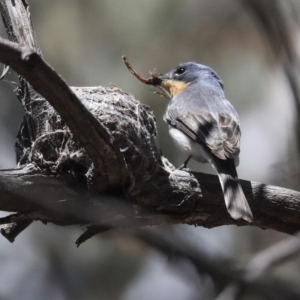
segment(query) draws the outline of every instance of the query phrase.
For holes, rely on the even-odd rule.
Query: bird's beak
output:
[[[162,81],[170,79],[171,78],[167,75],[169,74],[161,74],[157,77]]]
[[[163,86],[165,81],[170,79],[171,78],[167,75],[169,74],[159,74],[159,75],[153,72],[152,74],[151,72],[151,77],[147,79],[146,85],[147,84],[154,86],[159,87]]]
[[[182,81],[171,78],[169,74],[168,73],[166,74],[157,76],[156,78],[153,78],[155,82],[152,85],[156,86],[162,89],[168,94],[170,98],[174,97],[175,95],[187,88],[189,84]]]
[[[168,73],[166,74],[160,74],[158,77],[160,81],[160,84],[163,85],[166,83],[164,82],[171,80],[171,78],[169,74]]]
[[[163,79],[162,76],[164,75],[151,74],[153,75],[149,78],[147,80],[146,84],[147,84],[158,87],[162,84]]]

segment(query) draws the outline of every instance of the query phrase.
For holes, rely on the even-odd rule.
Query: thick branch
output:
[[[92,196],[84,189],[74,187],[73,177],[67,176],[50,176],[46,174],[41,174],[33,167],[28,167],[24,169],[0,171],[0,210],[9,211],[15,211],[26,214],[19,218],[23,221],[24,219],[48,221],[58,224],[65,225],[82,223],[131,228],[150,225],[175,224],[193,224],[211,228],[217,226],[229,224],[247,225],[246,222],[234,220],[227,215],[220,186],[216,176],[199,173],[194,173],[196,177],[191,177],[185,172],[175,172],[164,178],[169,180],[169,184],[159,184],[160,190],[149,182],[149,187],[146,193],[134,199],[136,203],[134,210],[130,203],[114,196],[104,195]],[[286,189],[245,181],[241,181],[247,198],[252,208],[255,216],[253,226],[272,229],[288,233],[293,233],[300,229],[299,201],[300,193]],[[197,180],[202,190],[196,192],[194,187],[198,186]],[[19,220],[14,217],[11,222]],[[180,193],[178,185],[183,189]],[[176,182],[177,186],[172,186]]]
[[[44,174],[39,172],[34,165],[28,165],[27,167],[13,170],[4,170],[0,171],[0,210],[18,212],[18,215],[13,215],[1,219],[0,224],[29,220],[40,220],[44,222],[52,222],[59,225],[86,224],[100,221],[101,219],[104,223],[110,220],[115,220],[117,216],[131,216],[133,210],[129,203],[125,203],[115,196],[104,195],[92,196],[84,189],[75,185],[75,181],[74,177],[66,174],[64,175]]]

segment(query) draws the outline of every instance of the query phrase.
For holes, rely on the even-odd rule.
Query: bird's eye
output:
[[[182,68],[178,68],[175,72],[176,75],[180,75],[184,73],[185,72],[185,68],[181,67]]]

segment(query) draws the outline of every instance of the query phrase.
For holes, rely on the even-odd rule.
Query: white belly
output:
[[[179,130],[176,129],[170,126],[169,127],[169,133],[173,140],[174,140],[175,144],[181,151],[187,155],[187,156],[192,155],[194,159],[200,162],[204,163],[208,162],[211,163],[210,155],[204,148],[201,144],[195,142]]]
[[[184,153],[188,156],[190,155],[194,156],[192,158],[197,161],[203,163],[210,163],[215,169],[211,156],[213,155],[205,149],[201,144],[195,142],[186,135],[179,130],[176,129],[170,126],[169,127],[169,133],[175,143],[176,146]],[[239,157],[238,155],[234,157],[235,166],[239,166]]]

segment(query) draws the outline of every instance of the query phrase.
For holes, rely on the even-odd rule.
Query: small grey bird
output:
[[[236,168],[239,160],[240,144],[241,135],[239,118],[236,111],[232,105],[225,97],[223,89],[223,84],[217,73],[210,68],[206,66],[192,62],[187,62],[179,65],[174,69],[167,73],[156,78],[156,85],[165,91],[171,98],[164,116],[164,120],[168,123],[170,136],[172,137],[179,149],[188,155],[187,159],[180,168],[185,168],[190,158],[192,158],[202,163],[210,163],[217,173],[220,181],[224,196],[227,209],[232,218],[237,219],[243,219],[249,222],[253,221],[253,216],[238,179]]]

